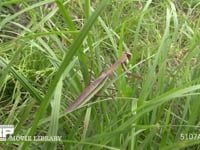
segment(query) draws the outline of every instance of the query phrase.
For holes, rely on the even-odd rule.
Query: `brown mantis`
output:
[[[105,83],[106,79],[116,70],[119,65],[124,63],[127,60],[131,58],[131,54],[127,52],[123,54],[109,69],[102,73],[100,75],[94,82],[89,85],[75,101],[71,103],[71,104],[66,111],[69,112],[70,112],[79,107],[85,103],[99,91],[104,84],[102,83]]]

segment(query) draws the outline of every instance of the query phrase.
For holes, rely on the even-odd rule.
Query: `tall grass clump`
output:
[[[133,1],[129,0],[103,0],[99,1],[81,0],[46,0],[40,1],[2,0],[0,4],[0,105],[0,125],[14,125],[15,129],[14,136],[25,136],[29,137],[40,136],[63,136],[61,141],[12,141],[1,141],[0,146],[4,149],[109,149],[115,150],[128,149],[199,149],[200,140],[199,125],[199,116],[200,62],[199,32],[200,24],[200,3],[196,1],[178,1],[170,0],[166,1],[138,0]],[[130,52],[132,56],[125,66],[120,67],[95,91],[99,90],[97,94],[91,93],[87,103],[69,112],[65,111],[70,105],[99,75],[110,67],[124,52]]]

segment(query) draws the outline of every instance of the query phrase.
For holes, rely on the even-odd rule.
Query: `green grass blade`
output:
[[[65,21],[69,27],[70,31],[75,31],[76,29],[71,17],[70,16],[69,12],[67,10],[63,4],[61,0],[56,0],[57,6],[58,6],[60,11],[62,15],[65,20]],[[75,37],[75,34],[74,35]]]
[[[39,91],[36,91],[38,90],[34,88],[24,76],[19,73],[13,68],[11,67],[9,71],[13,74],[13,75],[21,84],[34,98],[37,98],[35,99],[39,102],[41,102],[43,98],[42,97],[39,93],[38,95]],[[4,67],[7,66],[8,66],[8,64],[1,56],[0,59],[0,65]]]
[[[62,89],[63,83],[62,85],[63,79],[62,77],[59,81],[55,90],[55,93],[51,101],[51,109],[52,107],[51,118],[50,125],[49,129],[48,136],[57,136],[59,127],[59,114],[61,106],[61,101]],[[46,149],[51,150],[56,150],[57,143],[56,142],[54,143],[46,143]]]
[[[20,11],[16,13],[15,14],[5,18],[5,19],[0,22],[0,30],[2,28],[8,23],[12,20],[19,16],[20,15],[28,11],[33,9],[34,8],[44,5],[55,1],[53,0],[44,0],[46,1],[42,1],[35,4],[29,7],[27,7],[27,8]]]
[[[53,81],[50,86],[48,91],[42,102],[36,115],[34,121],[32,125],[32,128],[28,131],[27,135],[32,136],[33,136],[36,130],[37,126],[38,123],[41,118],[41,117],[45,112],[47,106],[50,101],[58,82],[59,81],[67,66],[70,62],[73,57],[80,48],[83,41],[87,35],[89,31],[100,14],[109,1],[107,0],[103,0],[99,5],[96,10],[89,19],[87,23],[85,24],[83,28],[74,41],[74,42],[71,47],[71,48],[67,54],[66,55],[62,63],[59,68]],[[31,142],[25,142],[27,143],[22,143],[19,148],[20,149],[26,149],[30,143]]]

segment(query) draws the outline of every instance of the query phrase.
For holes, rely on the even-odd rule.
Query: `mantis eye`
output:
[[[132,55],[130,52],[125,52],[126,55],[129,60],[131,59]]]

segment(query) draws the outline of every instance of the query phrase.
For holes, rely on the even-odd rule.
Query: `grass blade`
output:
[[[96,10],[89,19],[87,23],[85,24],[83,28],[74,41],[74,42],[71,47],[71,48],[67,54],[66,55],[62,63],[59,68],[53,81],[51,84],[47,93],[43,100],[35,117],[35,119],[32,125],[32,127],[27,133],[28,136],[33,136],[36,130],[37,126],[38,123],[41,117],[45,112],[46,108],[50,101],[56,87],[58,82],[59,81],[67,66],[70,62],[72,58],[80,48],[83,41],[87,35],[87,34],[100,14],[109,1],[107,0],[106,0],[101,1],[101,2]],[[27,148],[30,143],[31,142],[25,142],[20,145],[19,149],[27,149]]]

